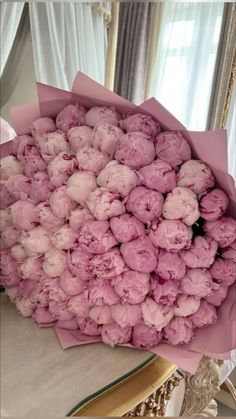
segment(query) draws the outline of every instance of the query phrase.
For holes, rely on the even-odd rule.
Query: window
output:
[[[165,5],[157,52],[150,87],[149,96],[154,96],[188,128],[194,130],[203,130],[206,128],[208,112],[217,53],[222,21],[223,9],[223,3],[171,3]]]

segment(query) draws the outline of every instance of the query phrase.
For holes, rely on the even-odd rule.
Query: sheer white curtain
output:
[[[230,103],[230,105],[227,118],[226,127],[228,131],[228,164],[230,173],[234,178],[236,184],[236,79],[234,82],[232,95]]]
[[[165,3],[164,7],[157,52],[148,95],[156,97],[169,110],[188,128],[194,130],[204,130],[206,126],[215,65],[223,12],[223,3],[200,3]]]
[[[68,3],[62,2],[63,3],[44,2],[46,3],[29,3],[31,30],[34,56],[36,75],[38,81],[67,89],[71,88],[76,72],[80,70],[103,85],[105,77],[105,64],[107,44],[107,29],[102,14],[95,13],[87,3],[76,3],[72,2]]]
[[[24,3],[14,2],[1,2],[0,7],[0,55],[1,53],[0,60],[0,77],[2,74],[5,66],[11,50],[17,31],[20,21],[24,7]]]

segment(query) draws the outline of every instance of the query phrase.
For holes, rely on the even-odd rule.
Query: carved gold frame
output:
[[[180,416],[217,416],[217,404],[213,399],[219,390],[220,380],[220,367],[223,361],[212,359],[204,356],[195,375],[192,375],[181,370],[177,370],[177,366],[158,356],[154,361],[149,364],[144,368],[117,385],[110,388],[99,396],[93,399],[75,411],[72,416],[78,416],[89,417],[94,416],[111,417],[115,416],[119,417],[126,416],[164,416],[167,403],[171,397],[173,389],[179,385],[180,380],[185,380],[185,393]]]
[[[235,58],[236,50],[235,44],[236,34],[236,2],[232,3],[225,3],[224,8],[224,13],[222,23],[221,37],[219,43],[219,50],[216,65],[215,78],[213,83],[211,100],[207,128],[212,129],[224,128],[226,124],[228,112],[233,90],[233,85],[235,78],[236,56]]]
[[[160,357],[155,357],[154,360],[141,370],[130,376],[117,385],[111,387],[99,396],[86,403],[75,410],[72,416],[78,416],[89,417],[98,416],[105,417],[109,416],[112,417],[116,416],[120,417],[124,415],[152,394],[154,390],[159,389],[166,381],[170,379],[177,369],[176,365]]]
[[[236,51],[235,49],[234,57],[231,70],[229,82],[228,87],[228,89],[226,93],[225,101],[222,118],[221,124],[221,128],[224,128],[226,125],[228,113],[231,101],[233,91],[233,87],[236,77]]]

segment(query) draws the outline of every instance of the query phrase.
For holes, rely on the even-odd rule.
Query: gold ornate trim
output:
[[[155,390],[161,387],[173,374],[177,370],[177,366],[158,356],[154,361],[149,364],[142,370],[136,373],[121,383],[113,387],[101,395],[85,405],[80,407],[72,416],[99,416],[103,417],[112,416],[116,416],[120,417],[124,415],[144,400],[148,398],[153,392]]]
[[[223,127],[227,117],[228,107],[227,102],[230,102],[232,92],[230,89],[230,81],[232,77],[233,67],[233,62],[235,54],[236,20],[236,2],[232,3],[225,3],[224,8],[224,14],[222,22],[221,36],[219,44],[219,50],[216,65],[216,71],[215,78],[212,89],[213,94],[212,95],[209,115],[208,120],[208,129],[215,129]]]
[[[150,417],[165,416],[166,409],[168,402],[171,398],[173,390],[179,385],[181,380],[183,379],[183,375],[180,374],[180,372],[176,372],[160,387],[147,398],[142,402],[140,403],[133,409],[123,416],[133,417],[136,416],[146,416]]]
[[[229,81],[224,108],[223,113],[221,125],[221,128],[224,128],[226,125],[228,113],[232,96],[233,91],[233,87],[236,77],[236,50],[235,52],[232,67]]]

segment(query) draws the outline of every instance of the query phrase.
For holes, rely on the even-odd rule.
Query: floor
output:
[[[217,402],[218,406],[218,415],[216,416],[224,416],[235,417],[236,413],[236,410],[234,410],[232,409],[220,402]]]

